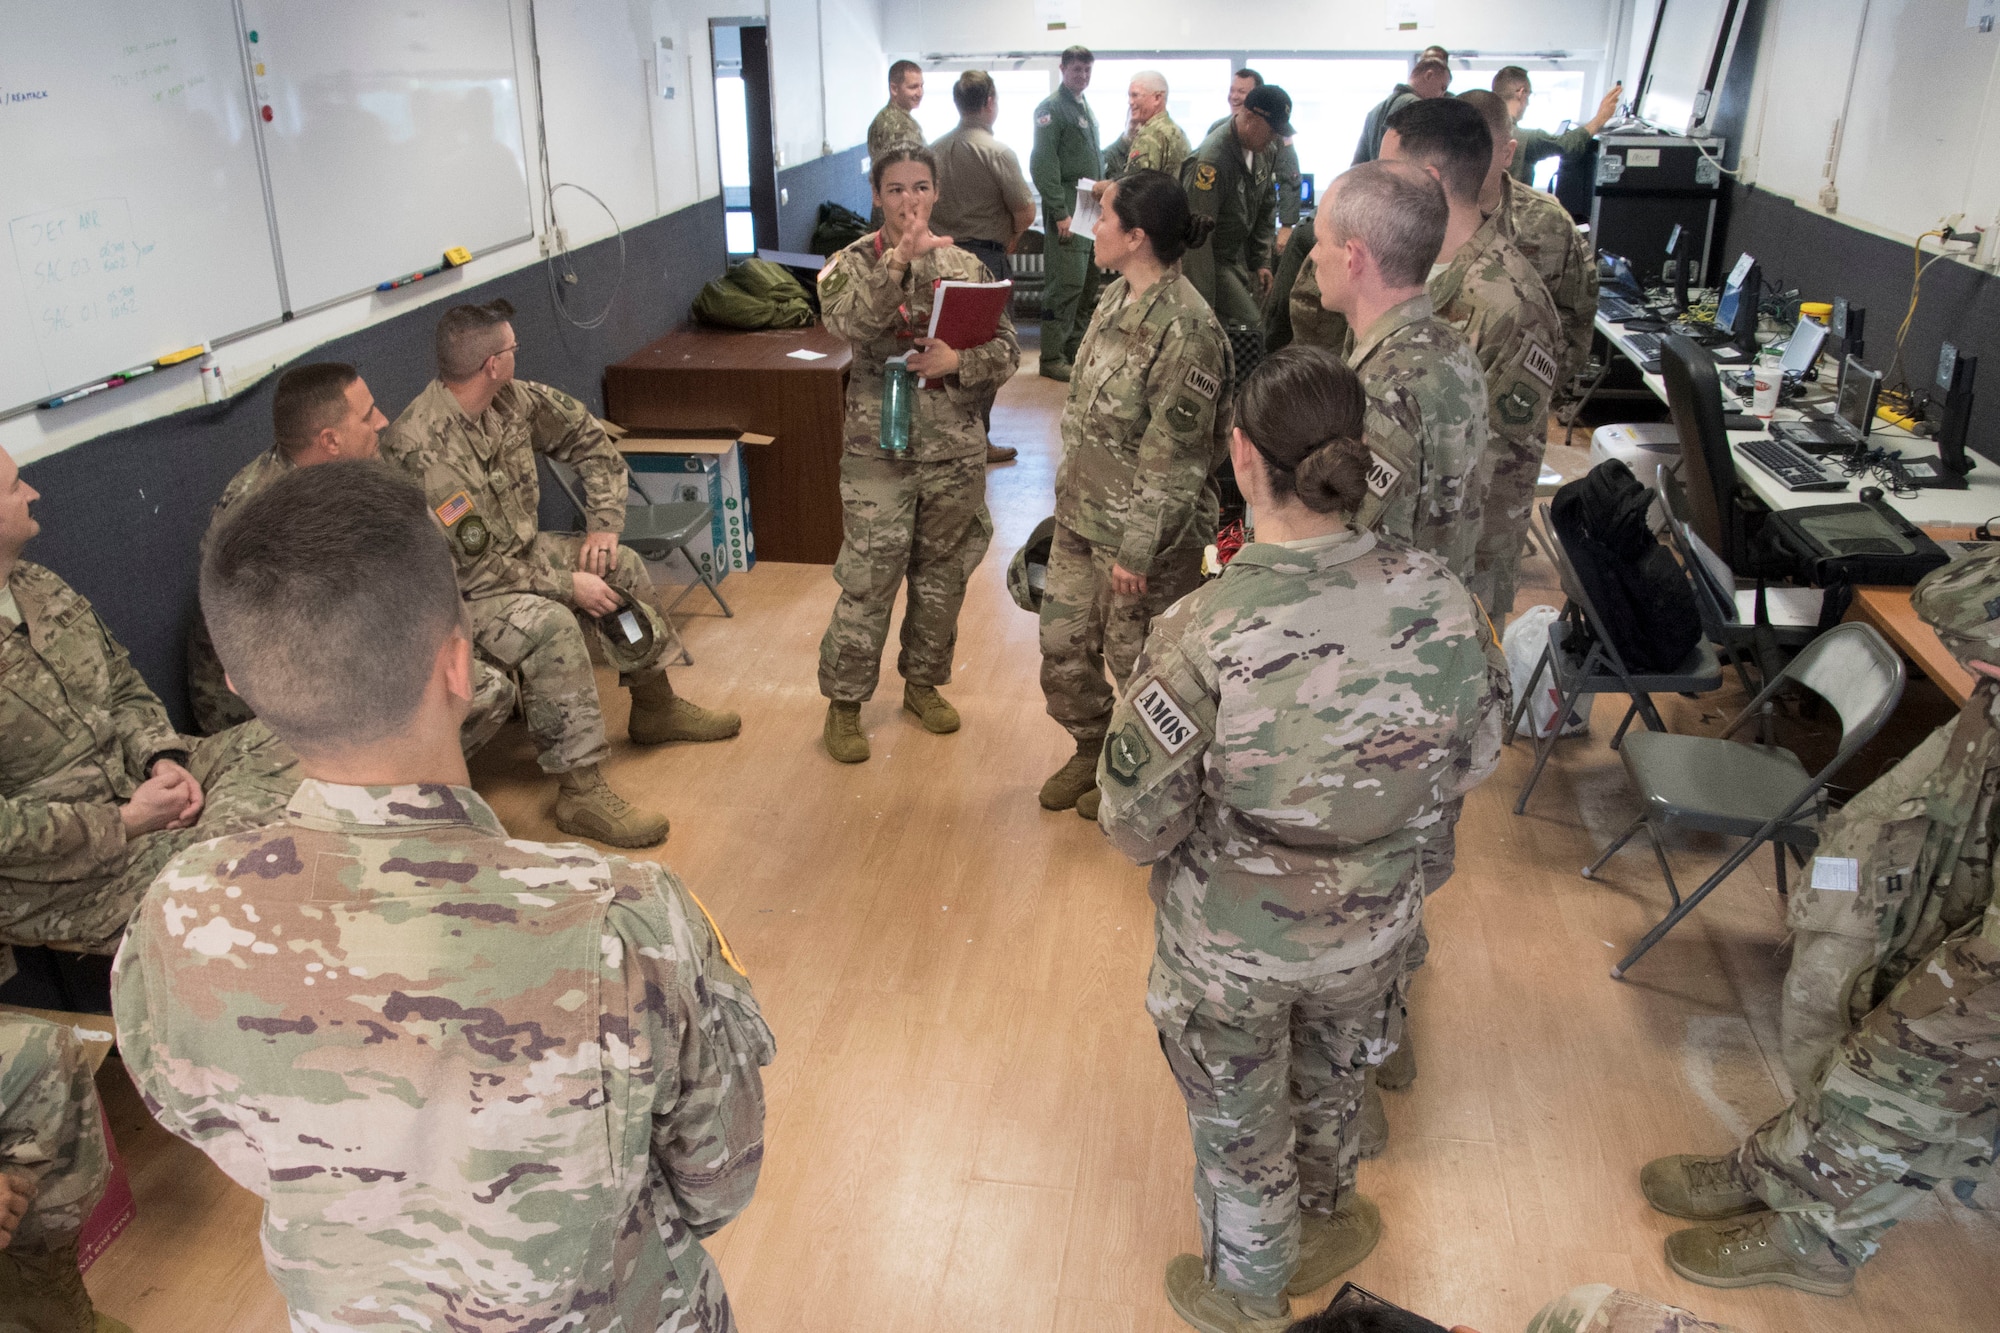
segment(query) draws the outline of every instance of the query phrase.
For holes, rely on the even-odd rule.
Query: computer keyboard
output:
[[[1623,323],[1632,320],[1650,317],[1650,312],[1644,308],[1615,295],[1600,295],[1598,303],[1600,313],[1610,322]]]
[[[1735,447],[1742,456],[1774,478],[1789,491],[1844,491],[1848,485],[1847,478],[1821,464],[1817,459],[1790,443],[1774,439],[1759,439],[1738,443]]]

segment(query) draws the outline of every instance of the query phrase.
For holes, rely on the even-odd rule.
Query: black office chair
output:
[[[1711,354],[1692,340],[1677,334],[1661,339],[1661,372],[1667,391],[1668,403],[1681,447],[1682,468],[1691,520],[1697,535],[1737,573],[1755,573],[1748,551],[1747,515],[1726,432],[1719,375]]]

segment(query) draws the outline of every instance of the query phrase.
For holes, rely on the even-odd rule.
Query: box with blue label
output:
[[[632,472],[635,486],[647,503],[706,503],[712,507],[709,528],[689,543],[688,552],[697,565],[718,582],[733,570],[748,570],[756,560],[743,449],[771,443],[771,437],[758,435],[695,437],[654,437],[628,435],[617,442]]]

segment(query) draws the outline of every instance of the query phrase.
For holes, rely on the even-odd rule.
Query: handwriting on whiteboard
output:
[[[139,314],[142,306],[141,276],[154,244],[133,234],[129,205],[124,197],[107,197],[11,219],[9,232],[17,266],[27,295],[33,328],[47,369],[54,378],[63,378],[64,347],[102,325],[119,323]]]

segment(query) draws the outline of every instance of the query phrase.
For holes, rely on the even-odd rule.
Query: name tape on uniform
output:
[[[1859,863],[1857,858],[1847,857],[1815,856],[1813,863],[1811,878],[1811,887],[1816,890],[1850,892],[1857,892],[1859,887]]]
[[[1378,498],[1384,498],[1400,479],[1402,472],[1393,466],[1378,453],[1371,449],[1367,485],[1370,493]]]
[[[1221,383],[1218,377],[1197,366],[1189,366],[1183,379],[1186,385],[1204,398],[1213,401],[1219,393]]]
[[[1525,359],[1525,369],[1549,388],[1553,388],[1559,373],[1559,364],[1551,353],[1538,343],[1530,343]]]
[[[1134,706],[1140,717],[1169,755],[1177,754],[1196,738],[1197,728],[1160,681],[1156,679],[1151,681],[1135,700]]]

